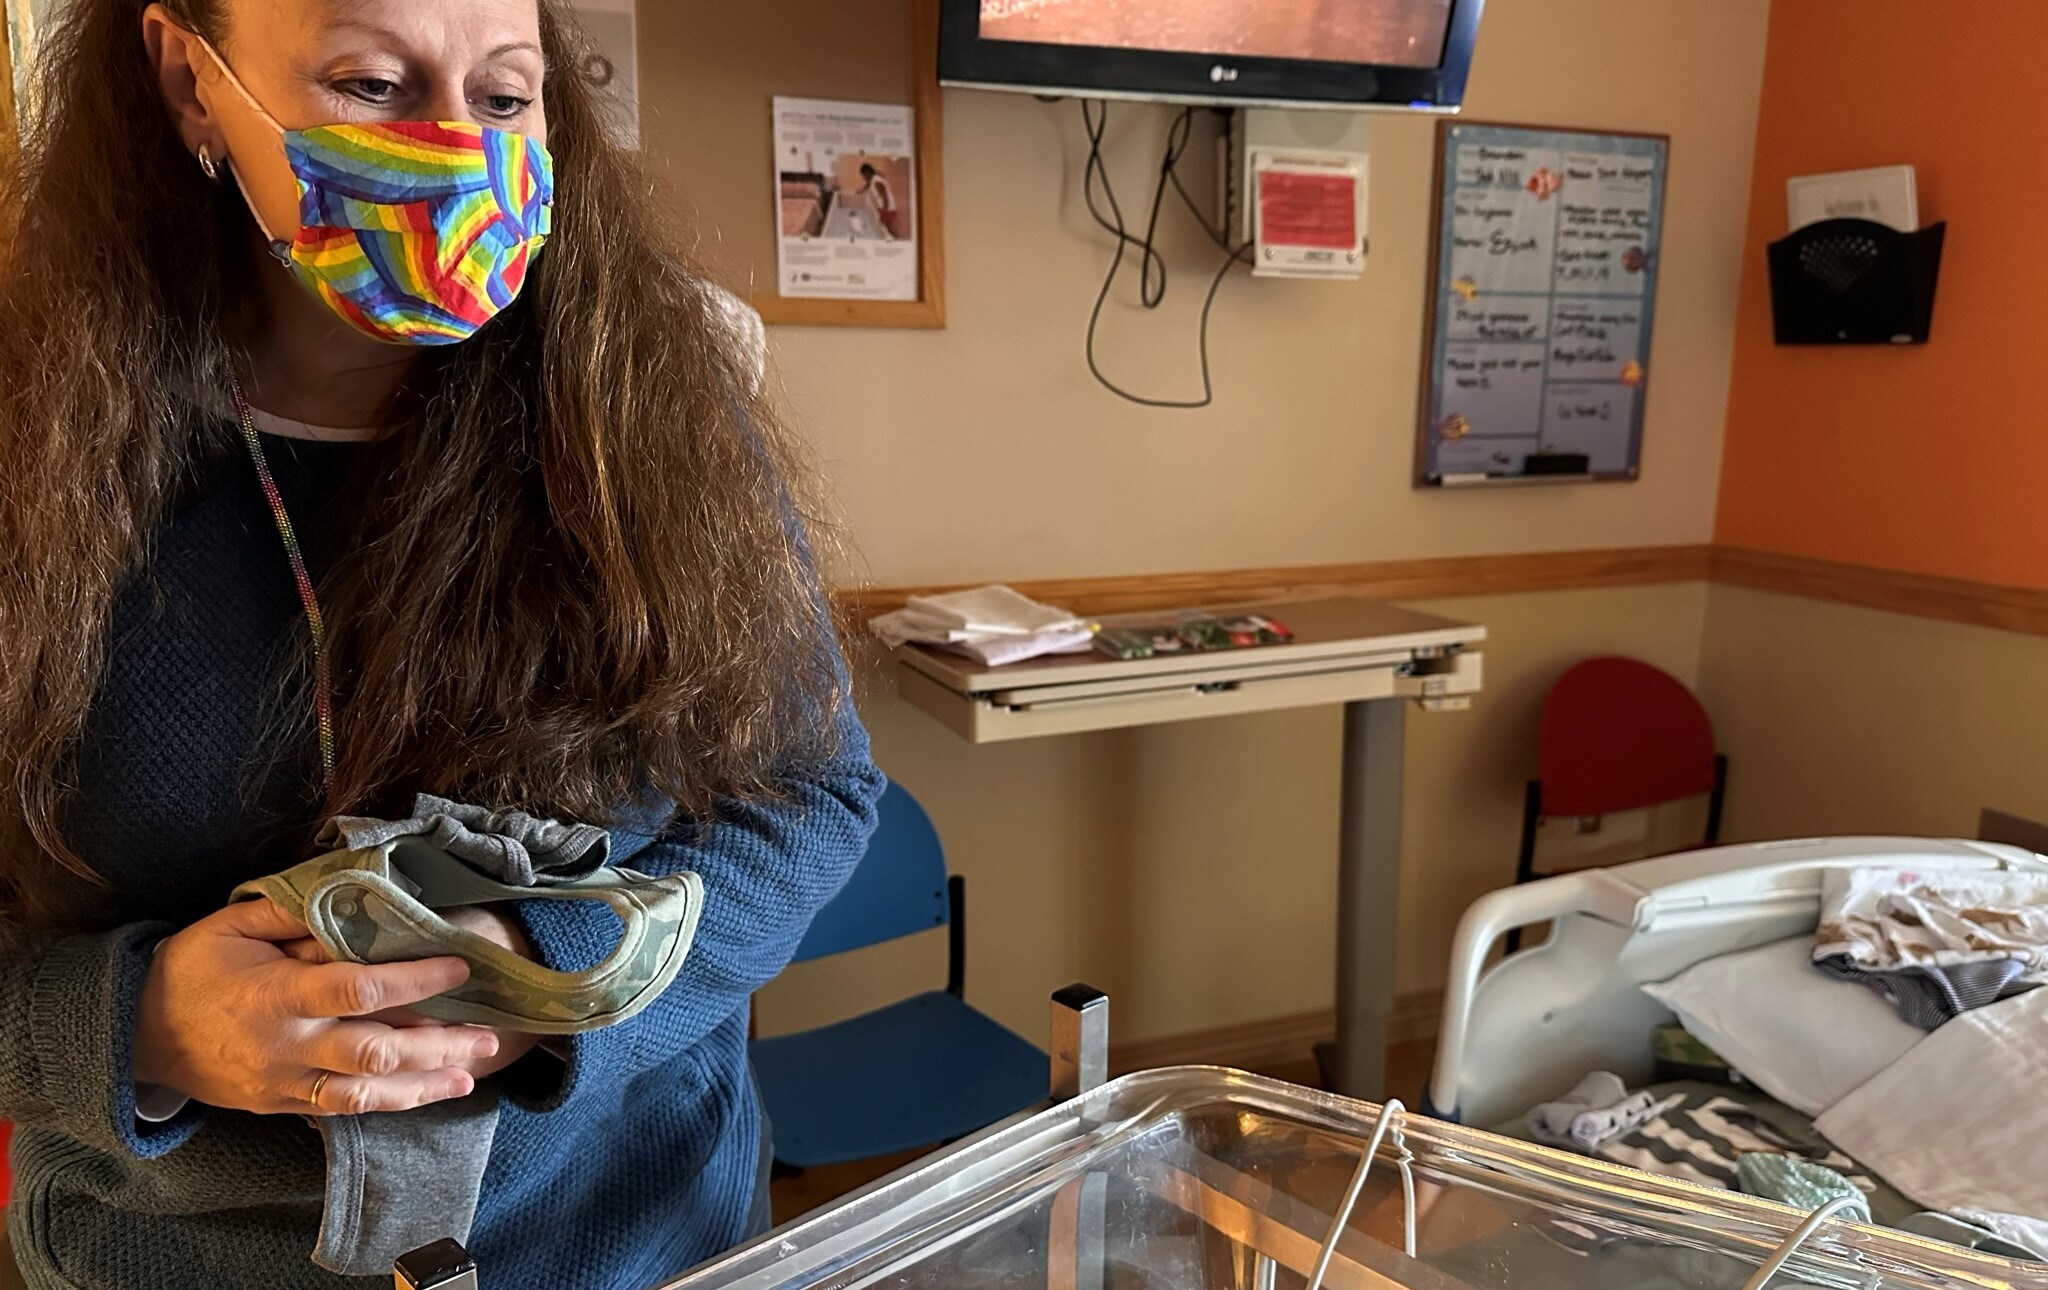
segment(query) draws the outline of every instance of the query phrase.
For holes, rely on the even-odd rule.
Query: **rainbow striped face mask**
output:
[[[355,329],[387,344],[446,345],[466,340],[516,299],[552,225],[553,162],[546,148],[527,136],[465,122],[350,123],[287,131],[249,94],[218,54],[206,46],[221,74],[261,123],[264,146],[232,150],[242,188],[274,254],[306,288]],[[272,203],[273,219],[266,220],[258,188],[284,193],[284,175],[253,175],[254,166],[288,166],[297,194],[296,228],[272,228],[283,202]]]

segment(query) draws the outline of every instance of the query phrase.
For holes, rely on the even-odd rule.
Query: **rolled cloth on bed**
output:
[[[2048,874],[1941,871],[1864,867],[1828,870],[1823,874],[1822,911],[1813,954],[1815,967],[1833,977],[1875,985],[1895,1004],[1903,1020],[1930,1031],[1966,1012],[2048,983]]]

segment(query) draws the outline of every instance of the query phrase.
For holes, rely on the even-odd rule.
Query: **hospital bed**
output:
[[[1905,838],[1831,838],[1726,846],[1565,875],[1489,893],[1467,910],[1455,937],[1437,1054],[1426,1101],[1431,1115],[1474,1125],[1500,1125],[1569,1087],[1589,1070],[1611,1070],[1633,1087],[1650,1081],[1654,1063],[1648,1035],[1674,1016],[1642,991],[1643,984],[1664,981],[1705,960],[1813,931],[1819,919],[1821,876],[1829,868],[1879,866],[1935,870],[2048,870],[2048,860],[2017,847],[1977,842]],[[1493,951],[1507,931],[1546,923],[1553,927],[1547,942],[1495,961]]]

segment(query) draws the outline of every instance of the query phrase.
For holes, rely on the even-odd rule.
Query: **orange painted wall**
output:
[[[1954,5],[1915,0],[1775,0],[1772,12],[1717,526],[1718,541],[1737,546],[2033,588],[2048,588],[2048,167],[2039,160],[2048,117],[2048,5],[2041,0],[1978,0]],[[1922,222],[1950,221],[1931,342],[1922,348],[1773,346],[1763,248],[1786,231],[1784,180],[1792,175],[1902,163],[1918,167]]]

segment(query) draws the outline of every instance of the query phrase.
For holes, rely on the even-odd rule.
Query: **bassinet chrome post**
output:
[[[1109,997],[1101,991],[1080,982],[1053,993],[1050,1003],[1050,1095],[1055,1104],[1070,1101],[1095,1090],[1108,1081],[1109,1055]],[[1108,1282],[1108,1260],[1105,1240],[1108,1179],[1102,1172],[1091,1172],[1067,1185],[1054,1207],[1052,1245],[1065,1251],[1054,1259],[1049,1284],[1060,1290],[1101,1290]]]
[[[1109,998],[1105,993],[1085,984],[1074,984],[1057,991],[1051,998],[1051,1097],[1055,1103],[1069,1101],[1102,1085],[1108,1081],[1109,1051]]]
[[[453,1239],[444,1239],[401,1256],[394,1264],[394,1290],[479,1290],[477,1265],[463,1246]]]

